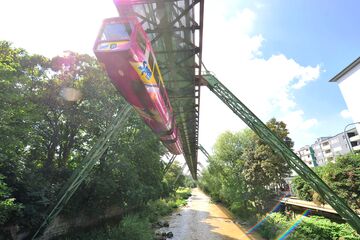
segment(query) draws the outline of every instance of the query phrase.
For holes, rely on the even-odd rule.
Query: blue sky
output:
[[[318,80],[311,83],[299,91],[294,93],[297,104],[305,110],[305,115],[311,116],[316,118],[322,123],[313,131],[318,131],[320,135],[330,135],[342,131],[345,124],[351,122],[351,119],[344,119],[338,113],[346,107],[337,84],[327,82],[335,75],[354,60],[360,55],[360,28],[357,26],[360,21],[360,16],[359,12],[360,6],[360,1],[312,1],[308,0],[282,1],[276,1],[267,1],[263,8],[259,9],[258,27],[255,29],[265,36],[266,40],[264,44],[263,53],[265,57],[277,52],[283,53],[288,57],[295,59],[299,64],[308,65],[320,64],[322,70]]]
[[[318,136],[330,136],[342,132],[346,124],[352,122],[352,118],[344,118],[340,113],[347,108],[337,84],[327,82],[360,55],[360,29],[357,25],[360,21],[360,15],[358,11],[360,7],[360,1],[323,1],[297,0],[287,1],[281,0],[253,1],[242,1],[230,0],[225,2],[226,6],[225,22],[235,18],[246,9],[252,12],[254,16],[251,28],[245,33],[248,37],[261,36],[263,40],[258,50],[262,53],[254,57],[267,61],[273,56],[280,55],[293,60],[299,65],[312,67],[319,66],[319,75],[299,89],[289,89],[288,99],[292,99],[296,104],[293,108],[282,111],[278,111],[275,107],[268,114],[264,114],[254,106],[255,112],[265,121],[272,116],[281,119],[286,115],[298,111],[302,112],[300,121],[305,122],[312,119],[312,125],[299,131],[294,125],[290,130],[296,148],[313,143]],[[276,81],[276,72],[270,79],[256,80],[260,89],[262,81]],[[246,101],[239,92],[238,96],[242,100]],[[245,86],[248,82],[244,78]],[[205,15],[207,8],[205,4]],[[288,85],[292,80],[289,80]]]
[[[221,1],[207,0],[205,4],[203,61],[209,69],[264,121],[274,117],[287,122],[296,148],[313,143],[317,137],[331,135],[341,132],[346,124],[353,121],[349,118],[344,118],[339,114],[347,108],[337,85],[327,81],[360,55],[360,28],[356,25],[360,24],[360,2],[355,0],[312,1],[308,0],[242,0],[225,0]],[[26,48],[29,52],[43,54],[51,58],[65,50],[70,50],[92,54],[92,46],[102,19],[117,16],[112,0],[65,0],[61,1],[39,0],[0,1],[0,39],[12,41],[15,46]],[[202,89],[200,121],[200,142],[210,151],[218,135],[225,130],[238,131],[246,126],[211,93],[206,89]]]

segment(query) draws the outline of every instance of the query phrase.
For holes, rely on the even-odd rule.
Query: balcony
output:
[[[354,146],[353,149],[355,151],[356,151],[360,150],[360,145],[356,145],[358,146]]]
[[[331,152],[327,153],[324,153],[324,157],[327,158],[333,157],[333,153]]]
[[[323,151],[328,150],[332,149],[331,148],[330,144],[325,144],[327,145],[322,145],[322,149]]]
[[[358,140],[360,140],[360,135],[356,135],[354,136],[349,138],[350,142],[360,141]]]

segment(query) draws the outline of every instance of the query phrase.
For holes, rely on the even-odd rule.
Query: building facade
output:
[[[360,133],[360,107],[359,108],[360,98],[360,57],[359,57],[330,80],[330,82],[336,82],[338,85],[342,94],[351,116],[354,123],[359,123],[359,124],[356,124],[357,132]]]
[[[296,153],[300,158],[303,161],[310,167],[314,167],[318,165],[317,164],[314,151],[312,147],[312,146],[307,145],[299,149]]]
[[[296,153],[309,167],[320,166],[324,165],[335,160],[337,156],[344,155],[352,151],[356,151],[360,150],[360,136],[357,130],[354,126],[353,128],[341,133],[331,137],[324,137],[318,138],[311,146],[307,145],[299,149]]]

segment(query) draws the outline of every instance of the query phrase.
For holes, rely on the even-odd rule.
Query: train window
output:
[[[143,36],[142,36],[140,31],[138,29],[137,34],[137,42],[143,53],[145,53],[146,47],[146,42]]]
[[[104,28],[101,38],[102,41],[112,41],[125,40],[129,40],[129,33],[128,30],[130,29],[123,24],[119,23],[113,23],[111,24],[107,24]]]

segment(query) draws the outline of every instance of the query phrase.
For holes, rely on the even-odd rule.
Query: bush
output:
[[[156,222],[159,217],[168,215],[169,214],[172,212],[172,208],[165,199],[158,199],[160,200],[150,201],[149,201],[145,207],[144,211],[141,214],[141,216],[148,217],[151,223],[152,222]]]
[[[72,239],[81,240],[83,239],[86,240],[90,239],[95,240],[147,240],[152,239],[153,235],[152,229],[148,219],[146,218],[141,218],[137,215],[127,215],[120,223],[120,224],[114,227],[107,226],[102,228],[97,229],[93,231],[73,235],[65,238],[67,240],[74,240]]]
[[[258,231],[262,237],[264,237],[267,239],[275,239],[275,237],[280,235],[280,234],[286,230],[289,225],[288,219],[283,215],[280,213],[271,213],[263,222],[259,227]]]
[[[176,197],[182,199],[187,199],[192,195],[191,193],[191,189],[189,188],[185,188],[181,187],[177,189],[176,192]]]
[[[291,235],[289,239],[317,239],[319,240],[338,239],[341,237],[341,239],[347,239],[352,240],[359,239],[359,237],[353,229],[347,224],[339,224],[331,221],[323,217],[313,216],[309,217],[306,217]]]
[[[115,228],[110,234],[110,239],[127,240],[147,240],[152,239],[153,235],[151,227],[149,222],[148,219],[144,218],[139,218],[139,216],[135,215],[129,215],[124,218],[121,222],[119,227]]]
[[[360,186],[360,154],[356,153],[337,157],[335,163],[331,162],[324,166],[316,167],[313,169],[329,186],[332,189],[351,207],[356,210],[360,211],[360,196],[359,192]],[[305,181],[298,176],[293,179],[292,186],[296,193],[296,196],[302,200],[313,201],[317,204],[322,204],[324,201],[321,196],[314,192],[314,191],[306,181]]]
[[[20,216],[23,206],[20,204],[15,202],[15,198],[10,198],[11,192],[11,190],[4,181],[5,177],[1,174],[0,175],[0,226],[2,226],[8,222],[11,218],[15,218]]]
[[[295,229],[288,237],[287,239],[292,240],[305,240],[309,239],[322,240],[336,239],[347,240],[351,240],[360,239],[360,236],[356,234],[355,230],[353,230],[349,224],[339,224],[331,221],[323,217],[315,216],[305,217],[301,222]],[[293,226],[298,219],[290,221],[283,215],[279,213],[272,213],[266,218],[257,231],[266,239],[274,239],[282,234],[292,226]]]

